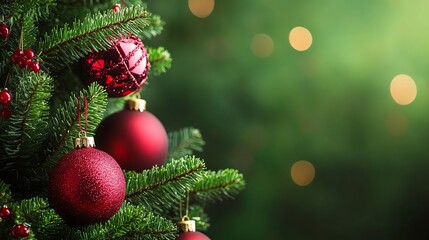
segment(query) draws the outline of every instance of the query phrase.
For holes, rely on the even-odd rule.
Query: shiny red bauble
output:
[[[103,120],[97,129],[95,137],[97,143],[97,147],[111,155],[119,164],[124,170],[132,170],[138,172],[151,168],[156,165],[162,165],[166,158],[168,153],[168,137],[165,129],[160,121],[153,115],[147,111],[142,112],[130,110],[123,110],[109,116]]]
[[[112,9],[114,12],[119,12],[121,8],[121,5],[119,4],[115,4]]]
[[[61,158],[51,172],[49,182],[49,202],[56,212],[68,223],[72,225],[84,225],[103,222],[111,218],[120,208],[124,200],[126,186],[124,176],[120,167],[114,159],[106,153],[94,148],[88,147],[73,150],[69,153]]]
[[[28,227],[22,224],[16,224],[12,229],[10,233],[11,237],[15,238],[26,237],[29,235],[30,231]]]
[[[202,233],[195,231],[196,232],[192,232],[180,233],[178,238],[175,239],[177,240],[209,240],[211,239]]]
[[[148,72],[150,68],[150,65],[147,51],[140,39],[136,36],[132,36],[116,41],[111,48],[105,51],[91,53],[87,55],[84,64],[84,69],[88,76],[87,78],[90,83],[96,81],[105,88],[108,93],[109,97],[119,97],[126,96],[134,92],[140,88],[148,78]]]

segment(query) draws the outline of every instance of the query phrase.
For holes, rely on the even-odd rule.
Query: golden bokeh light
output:
[[[304,160],[301,160],[294,163],[291,168],[291,175],[292,179],[297,185],[302,186],[306,186],[310,184],[313,180],[315,176],[315,169],[313,165],[313,164],[308,161]]]
[[[295,50],[300,51],[304,51],[310,48],[312,44],[313,39],[311,34],[309,30],[303,27],[295,27],[290,31],[289,36],[289,40],[290,44]]]
[[[254,55],[258,57],[266,57],[270,56],[273,52],[274,48],[274,43],[272,39],[269,35],[265,34],[261,33],[263,34],[258,34],[253,37],[251,43],[251,49]]]
[[[395,76],[391,82],[390,87],[390,92],[392,97],[395,102],[401,105],[407,105],[411,103],[415,100],[417,93],[417,88],[415,83],[413,79],[409,76],[404,74],[400,74],[400,75]]]
[[[212,12],[214,8],[214,4],[215,4],[214,0],[188,0],[188,4],[189,8],[193,15],[200,18],[205,18],[209,16]]]

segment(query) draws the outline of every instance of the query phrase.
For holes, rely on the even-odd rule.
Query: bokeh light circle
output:
[[[415,83],[413,79],[409,76],[404,74],[400,74],[400,75],[395,76],[391,82],[390,87],[390,92],[392,97],[394,101],[400,105],[407,105],[413,102],[415,99],[417,95],[417,88]]]
[[[209,16],[212,12],[214,8],[214,4],[215,4],[214,0],[188,0],[188,6],[193,15],[200,18],[205,18]]]
[[[289,42],[292,47],[293,48],[298,51],[304,51],[310,48],[313,42],[312,35],[309,30],[304,27],[295,27],[290,31],[289,36]]]
[[[274,48],[274,43],[272,39],[269,35],[263,33],[255,35],[252,39],[251,44],[251,49],[254,55],[258,57],[266,57],[270,56],[273,52]]]
[[[301,160],[294,163],[291,168],[291,175],[292,179],[297,185],[302,186],[306,186],[310,184],[313,180],[315,176],[315,169],[312,163],[308,161],[304,160]]]

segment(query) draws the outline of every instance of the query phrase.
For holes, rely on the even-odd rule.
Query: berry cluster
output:
[[[33,61],[34,56],[35,56],[34,52],[30,49],[26,49],[25,51],[20,50],[22,49],[18,49],[11,55],[11,59],[10,59],[13,64],[17,64],[22,69],[27,67],[32,71],[36,73],[40,72],[40,66],[38,61]]]
[[[11,237],[16,238],[23,237],[27,237],[29,235],[30,231],[28,227],[23,224],[16,224],[12,229],[10,233]]]
[[[9,107],[11,103],[12,97],[10,91],[6,88],[2,89],[4,90],[0,90],[0,105],[4,106],[3,107],[0,114],[1,118],[6,119],[10,117],[12,113]]]

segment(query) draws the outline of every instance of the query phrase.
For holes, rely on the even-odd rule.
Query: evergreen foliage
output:
[[[188,156],[179,160],[175,160],[160,167],[155,167],[149,170],[145,170],[140,174],[133,172],[129,172],[125,173],[127,183],[126,200],[127,200],[135,204],[139,204],[158,212],[162,211],[163,208],[170,208],[177,205],[186,193],[197,181],[201,179],[202,172],[205,168],[204,162],[197,158]]]
[[[212,171],[207,171],[204,176],[202,180],[196,183],[194,187],[191,191],[191,195],[199,201],[216,200],[222,200],[225,198],[231,198],[244,188],[244,184],[243,175],[234,169],[224,169],[226,170]]]
[[[157,33],[151,29],[146,31],[146,28],[150,23],[149,13],[139,6],[135,6],[130,8],[126,8],[117,13],[110,10],[100,13],[89,14],[85,19],[75,21],[70,27],[67,23],[62,27],[56,27],[50,33],[46,33],[43,39],[40,43],[38,49],[41,53],[40,55],[44,62],[49,63],[53,68],[62,66],[76,61],[84,57],[89,53],[93,51],[101,51],[109,48],[113,45],[111,39],[118,39],[123,36],[131,34],[138,34],[144,32],[149,36]]]
[[[243,176],[235,170],[207,171],[204,161],[191,155],[201,151],[205,143],[198,129],[186,128],[169,133],[169,153],[167,163],[142,172],[124,171],[126,182],[126,198],[120,210],[108,221],[87,226],[70,226],[52,209],[46,196],[49,173],[58,160],[73,149],[73,139],[81,134],[85,119],[83,99],[88,98],[88,124],[87,135],[92,136],[101,120],[109,114],[122,108],[125,100],[134,96],[108,100],[104,88],[96,83],[87,86],[75,80],[80,78],[79,68],[73,65],[63,74],[65,67],[79,61],[92,51],[101,51],[111,48],[113,40],[132,34],[139,36],[143,39],[155,36],[161,32],[164,24],[160,17],[150,13],[135,0],[131,0],[117,13],[111,10],[113,1],[93,1],[89,4],[71,0],[17,0],[1,2],[0,11],[12,32],[7,40],[0,40],[0,83],[8,87],[13,96],[11,105],[12,115],[9,119],[0,121],[0,205],[7,204],[13,213],[11,218],[0,221],[0,239],[11,239],[10,230],[16,224],[24,224],[30,227],[30,234],[26,239],[136,239],[153,240],[176,239],[178,232],[175,222],[179,220],[179,203],[184,201],[188,194],[192,198],[188,216],[196,221],[200,231],[209,228],[209,219],[203,208],[206,200],[224,199],[233,196],[244,187]],[[162,47],[153,48],[147,45],[152,77],[164,73],[172,66],[169,52]],[[11,63],[10,56],[15,50],[32,48],[36,54],[35,60],[40,62],[43,71],[35,73]],[[83,123],[78,125],[79,113]]]
[[[178,131],[168,133],[169,141],[169,154],[168,159],[178,159],[183,157],[187,155],[192,155],[194,151],[201,152],[203,147],[205,143],[199,130],[194,128],[184,128]]]

